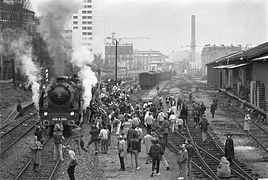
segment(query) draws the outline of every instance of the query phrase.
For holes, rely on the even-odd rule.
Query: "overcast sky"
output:
[[[131,40],[134,44],[134,48],[141,49],[153,49],[160,50],[164,52],[168,52],[174,50],[183,50],[182,46],[186,46],[190,44],[190,23],[191,15],[196,15],[196,42],[199,51],[203,45],[208,44],[244,45],[248,44],[257,45],[268,41],[268,0],[104,0],[105,22],[105,35],[110,37],[109,33],[116,32],[118,38],[123,37],[148,37],[151,39],[143,39]],[[31,0],[36,5],[40,0]]]
[[[106,33],[113,32],[117,32],[118,36],[141,37],[150,37],[150,40],[137,40],[133,41],[134,45],[140,49],[142,48],[147,49],[151,48],[165,51],[182,50],[181,46],[185,46],[190,44],[190,23],[191,15],[196,15],[196,43],[200,48],[205,44],[233,44],[235,45],[240,44],[244,45],[249,44],[260,44],[268,40],[268,20],[267,16],[268,10],[268,0],[105,0],[105,29]]]

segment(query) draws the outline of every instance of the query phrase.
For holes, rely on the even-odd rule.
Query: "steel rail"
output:
[[[215,179],[216,180],[220,180],[220,179],[213,171],[204,160],[201,155],[199,151],[198,150],[196,142],[194,141],[189,129],[187,125],[186,128],[187,132],[189,136],[189,137],[193,143],[194,148],[197,156],[202,163],[205,167],[207,170],[208,171],[212,174]]]
[[[255,180],[252,176],[245,171],[234,161],[232,163],[235,167],[236,168],[240,170],[238,171],[240,171],[247,175],[249,179],[250,177],[251,180]],[[219,145],[211,135],[209,132],[208,135],[211,139],[214,144],[220,151],[222,155],[225,155],[225,153],[221,146]]]
[[[256,179],[247,174],[244,170],[240,169],[238,170],[242,170],[245,175],[246,173],[247,177],[246,177],[242,174],[236,170],[232,167],[230,167],[231,171],[233,172],[241,178],[247,180],[256,180]],[[209,156],[215,160],[219,162],[220,162],[220,159],[219,159],[213,155],[202,148],[200,146],[196,145],[196,147],[206,154],[208,156]],[[239,165],[238,167],[240,167]]]
[[[267,153],[268,153],[268,148],[267,148],[253,135],[249,132],[247,134],[253,139],[258,143],[256,144],[259,144],[262,149]],[[242,130],[243,128],[243,127],[234,117],[233,119],[230,115],[230,117],[235,123],[236,121],[236,125],[237,123]]]
[[[22,134],[15,140],[9,145],[8,146],[8,147],[4,149],[4,150],[0,152],[0,156],[1,156],[15,144],[23,137],[36,126],[39,122],[37,122],[33,125],[26,131]]]
[[[191,164],[195,167],[193,168],[197,169],[202,173],[208,178],[211,180],[216,180],[212,177],[200,167],[195,163],[192,161]],[[168,144],[174,148],[178,153],[179,151],[176,145],[174,144],[170,141],[168,141]]]
[[[194,167],[196,169],[202,173],[211,180],[214,180],[214,178],[212,177],[199,166],[194,162],[192,160],[191,163]],[[168,143],[170,146],[178,152],[179,152],[179,150],[177,146],[178,145],[176,145],[171,141],[169,139]],[[183,138],[187,139],[185,136],[181,135]],[[157,134],[160,135],[159,132],[156,131]]]
[[[60,163],[60,158],[58,158],[56,163],[55,164],[55,165],[50,175],[48,180],[52,180],[53,177],[56,171],[58,166]],[[65,145],[65,146],[68,145],[69,142],[71,138],[71,136],[70,136],[67,141]],[[64,153],[66,150],[67,149],[64,149]]]
[[[21,122],[17,124],[6,132],[2,134],[1,134],[0,138],[2,138],[8,134],[22,124],[26,121],[28,120],[37,114],[37,112],[34,112],[34,113],[29,116],[30,117],[25,117],[25,119],[21,121]]]
[[[27,162],[20,172],[15,178],[15,180],[18,180],[29,166],[30,166],[31,162],[31,159],[27,161]],[[51,137],[47,138],[44,142],[42,146],[46,145],[46,144],[50,138]]]

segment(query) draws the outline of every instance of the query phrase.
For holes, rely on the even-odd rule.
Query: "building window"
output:
[[[93,1],[91,0],[83,0],[83,3],[91,3]]]
[[[78,21],[73,21],[73,24],[78,24]]]
[[[82,24],[92,24],[92,21],[82,21]]]
[[[92,6],[90,5],[85,5],[82,7],[87,8],[92,8]]]
[[[82,19],[92,19],[92,16],[82,16]]]
[[[92,27],[82,27],[82,30],[92,30]]]
[[[74,26],[73,29],[78,29],[78,27],[76,26]]]
[[[91,14],[93,12],[91,11],[82,11],[82,14]]]
[[[92,32],[82,32],[82,35],[92,35]]]
[[[73,16],[73,19],[78,19],[78,16]]]

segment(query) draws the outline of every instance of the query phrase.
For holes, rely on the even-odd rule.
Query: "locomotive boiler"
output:
[[[78,79],[73,77],[62,76],[55,79],[55,81],[47,85],[47,86],[42,92],[39,101],[39,112],[40,120],[44,126],[49,127],[52,134],[54,125],[58,123],[62,123],[64,128],[64,133],[68,135],[70,130],[70,126],[77,125],[81,122],[83,117],[82,104],[82,89],[80,83]]]

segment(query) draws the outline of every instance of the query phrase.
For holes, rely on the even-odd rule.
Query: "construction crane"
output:
[[[115,44],[115,41],[119,42],[118,43],[122,41],[123,40],[139,40],[146,39],[150,39],[150,37],[123,37],[117,38],[115,37],[116,33],[114,32],[108,34],[111,34],[111,37],[107,37],[107,39],[111,39],[112,40],[112,44]]]

